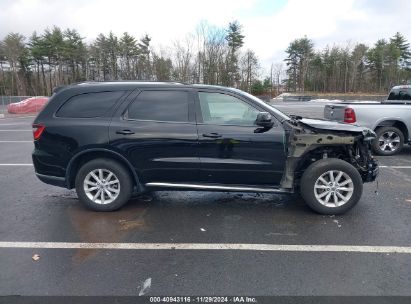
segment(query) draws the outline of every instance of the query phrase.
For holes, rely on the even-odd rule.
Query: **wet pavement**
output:
[[[202,243],[316,245],[392,246],[411,247],[411,147],[407,147],[398,157],[380,157],[381,172],[377,183],[365,185],[362,199],[354,209],[342,216],[324,216],[315,214],[308,209],[298,195],[201,192],[158,192],[133,198],[122,210],[110,213],[98,213],[86,210],[78,201],[75,192],[43,184],[35,177],[30,158],[32,147],[30,125],[32,118],[0,118],[0,147],[0,242],[157,243]],[[144,289],[145,295],[411,295],[411,254],[387,253],[319,252],[284,252],[252,250],[134,250],[0,248],[0,295],[138,295]],[[32,258],[36,253],[41,258],[35,262]]]

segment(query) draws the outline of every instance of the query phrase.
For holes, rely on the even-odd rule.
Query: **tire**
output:
[[[339,159],[329,158],[317,161],[310,165],[303,174],[300,187],[301,195],[309,207],[316,212],[325,215],[335,215],[344,213],[356,205],[361,197],[363,189],[363,182],[361,177],[356,168],[347,162]],[[331,176],[330,171],[336,182],[335,186],[330,186]],[[329,197],[327,193],[331,193]],[[353,191],[346,191],[350,189]],[[341,176],[338,175],[342,172]],[[326,182],[325,184],[322,180]]]
[[[76,177],[75,184],[76,191],[79,199],[87,208],[96,211],[113,211],[118,209],[124,205],[130,198],[132,193],[133,187],[132,179],[127,169],[118,162],[111,159],[99,158],[85,163],[79,170]],[[101,173],[104,178],[101,179]],[[97,181],[96,177],[100,180],[101,181]],[[100,194],[96,193],[100,190]],[[93,200],[94,195],[96,198]]]
[[[385,156],[393,155],[398,153],[402,150],[404,143],[404,136],[402,131],[395,127],[381,127],[376,130],[377,137],[373,142],[373,150],[375,154]]]

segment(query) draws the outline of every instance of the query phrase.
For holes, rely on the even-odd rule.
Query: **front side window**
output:
[[[118,91],[114,92],[104,92],[88,93],[77,95],[72,97],[64,103],[62,107],[57,111],[56,115],[57,117],[78,118],[91,118],[100,117],[104,116],[109,109],[117,102],[124,93],[124,91]]]
[[[254,125],[259,111],[251,106],[247,103],[233,96],[221,93],[199,92],[199,96],[200,106],[202,114],[203,122],[209,124],[225,124],[249,126]]]
[[[188,101],[189,103],[188,93],[184,91],[144,91],[139,94],[137,98],[129,107],[127,113],[127,118],[131,119],[178,122],[188,122]]]

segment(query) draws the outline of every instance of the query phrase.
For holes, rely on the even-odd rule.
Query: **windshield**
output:
[[[283,121],[286,120],[290,120],[291,118],[273,106],[267,103],[266,103],[257,97],[254,96],[244,91],[237,89],[231,88],[231,90],[232,90],[243,95],[244,95],[249,98],[263,106],[267,106],[280,117]]]

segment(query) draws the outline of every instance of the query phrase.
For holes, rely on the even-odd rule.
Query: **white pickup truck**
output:
[[[333,120],[367,127],[375,131],[377,136],[373,144],[373,149],[376,154],[381,155],[393,155],[399,153],[405,144],[411,144],[411,85],[405,85],[401,86],[394,86],[391,90],[387,100],[380,102],[360,102],[358,101],[327,104],[324,109],[324,117],[329,120]]]

